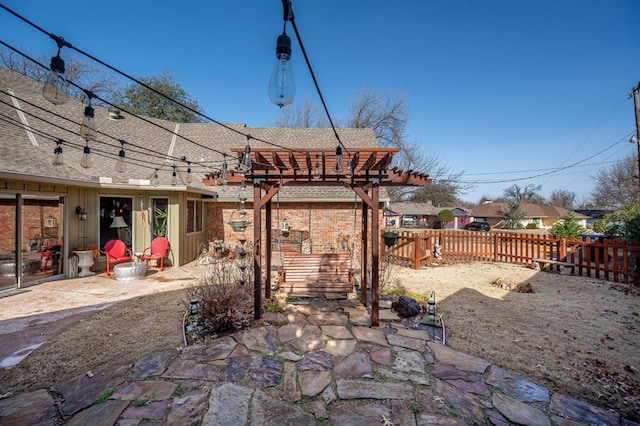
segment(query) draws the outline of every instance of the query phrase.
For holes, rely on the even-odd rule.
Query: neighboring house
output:
[[[435,207],[431,201],[424,203],[403,202],[401,203],[389,203],[385,211],[385,225],[389,227],[410,227],[431,228],[439,226],[438,221],[438,215],[443,210],[451,210],[454,216],[454,220],[445,225],[446,228],[457,229],[462,229],[470,220],[472,216],[472,212],[464,207],[459,206],[451,207]]]
[[[524,202],[520,204],[520,208],[524,214],[524,218],[521,223],[522,227],[525,228],[530,224],[535,224],[538,228],[545,229],[549,229],[559,220],[568,213],[573,213],[580,225],[586,228],[587,216],[556,206],[548,204],[540,204]],[[509,210],[509,204],[506,202],[488,202],[472,209],[475,220],[485,220],[493,227],[502,228],[503,214]]]
[[[68,261],[76,246],[90,244],[103,248],[107,241],[114,238],[122,239],[134,253],[141,253],[156,235],[165,235],[171,243],[170,261],[175,265],[182,265],[194,260],[211,241],[220,239],[231,245],[236,245],[244,234],[233,229],[230,223],[245,208],[248,212],[247,220],[251,221],[252,189],[243,190],[238,186],[211,185],[209,177],[220,171],[225,161],[230,169],[239,164],[231,149],[243,149],[248,143],[255,147],[271,147],[265,141],[285,147],[335,148],[337,143],[332,129],[249,128],[241,124],[221,125],[213,123],[176,123],[154,119],[146,119],[94,106],[98,133],[97,140],[88,142],[95,165],[84,169],[80,164],[86,142],[78,133],[85,106],[75,98],[62,105],[54,106],[42,97],[42,84],[0,67],[0,225],[0,261],[16,263],[17,258],[38,262],[41,248],[59,245],[60,266],[45,278],[38,274],[1,278],[0,285],[62,278],[68,274]],[[315,251],[353,250],[360,238],[360,219],[362,203],[350,189],[332,186],[309,188],[285,187],[274,201],[274,221],[287,219],[292,230],[304,231],[309,249]],[[372,129],[337,129],[347,147],[378,147]],[[57,138],[64,140],[61,145],[64,164],[55,167],[52,162]],[[121,149],[125,151],[126,171],[116,173],[115,166]],[[388,200],[386,192],[380,191],[380,204]],[[250,235],[253,224],[249,224],[246,235]]]
[[[574,212],[582,215],[587,216],[586,225],[586,229],[593,229],[595,222],[604,218],[604,216],[610,214],[614,212],[614,210],[590,209],[575,209]]]

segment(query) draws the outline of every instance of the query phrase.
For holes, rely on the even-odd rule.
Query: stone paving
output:
[[[132,363],[105,368],[58,383],[54,387],[0,399],[0,424],[127,425],[147,424],[206,425],[485,425],[637,425],[615,413],[549,390],[479,358],[458,352],[431,340],[427,331],[407,327],[389,311],[380,327],[370,327],[368,311],[355,299],[330,300],[318,298],[299,305],[288,305],[285,313],[265,314],[264,325],[219,338],[209,344],[159,352]]]

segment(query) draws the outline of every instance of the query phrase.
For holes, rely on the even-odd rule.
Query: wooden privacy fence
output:
[[[433,250],[437,247],[442,259],[450,262],[473,261],[484,261],[503,262],[524,265],[533,265],[537,259],[568,263],[572,264],[578,275],[598,278],[618,282],[639,284],[638,266],[640,259],[640,247],[627,245],[619,240],[599,237],[589,237],[574,239],[557,238],[545,235],[495,232],[443,231],[425,231],[418,233],[403,232],[399,234],[397,244],[384,251],[385,260],[391,263],[416,269],[430,264]]]

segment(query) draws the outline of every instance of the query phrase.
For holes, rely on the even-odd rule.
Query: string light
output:
[[[120,140],[121,145],[121,149],[119,152],[118,159],[116,163],[116,172],[121,173],[127,172],[126,171],[126,166],[125,155],[124,144],[127,143],[123,140]]]
[[[316,154],[316,161],[312,171],[312,175],[313,179],[319,179],[321,174],[320,171],[320,167],[319,156],[320,155]]]
[[[248,135],[247,138],[247,144],[239,166],[239,172],[242,173],[246,173],[250,171],[252,167],[252,164],[250,156],[251,148],[249,142],[252,136]]]
[[[191,184],[193,181],[193,179],[191,167],[191,162],[187,161],[187,166],[188,164],[187,171],[186,182],[187,184]]]
[[[221,174],[220,183],[222,186],[226,186],[228,182],[228,176],[227,178],[228,170],[228,165],[226,159],[226,155],[225,153],[222,167]]]
[[[60,105],[69,102],[69,89],[66,77],[65,62],[60,56],[61,47],[69,46],[62,37],[51,36],[57,43],[58,48],[56,56],[51,58],[50,69],[47,75],[44,87],[43,88],[43,96],[50,102],[55,105]]]
[[[178,183],[178,181],[176,167],[177,166],[173,165],[173,170],[172,174],[171,185],[176,186]]]
[[[91,155],[89,146],[88,145],[88,140],[87,138],[85,148],[84,146],[83,152],[80,163],[81,166],[86,169],[93,167],[94,163],[93,159]]]
[[[351,159],[349,158],[347,165],[345,176],[349,179],[351,179],[353,176],[353,168]]]
[[[54,155],[52,161],[52,165],[57,166],[63,165],[64,163],[62,144],[63,140],[59,138],[56,142],[56,146],[54,149]]]
[[[83,120],[79,131],[80,135],[84,137],[86,141],[91,140],[95,140],[97,137],[97,133],[95,119],[95,113],[94,109],[91,105],[91,95],[88,94],[91,92],[85,92],[89,95],[88,101],[88,105],[85,107]]]
[[[155,187],[159,186],[158,170],[159,169],[155,169],[155,171],[151,179],[150,180],[150,184]]]
[[[335,170],[338,174],[342,173],[343,169],[343,159],[342,148],[339,144],[336,148],[336,159]]]
[[[283,33],[277,38],[276,51],[276,58],[271,76],[269,81],[268,90],[268,94],[271,102],[281,108],[294,102],[295,88],[294,77],[290,59],[292,51],[291,48],[291,40],[283,29]]]

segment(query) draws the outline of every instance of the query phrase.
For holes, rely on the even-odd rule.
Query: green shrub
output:
[[[526,227],[526,229],[538,229],[538,225],[535,223],[528,223]]]
[[[557,222],[553,225],[550,231],[550,234],[555,237],[563,237],[569,239],[573,239],[577,237],[585,232],[585,228],[578,224],[577,218],[571,213],[567,213]]]

